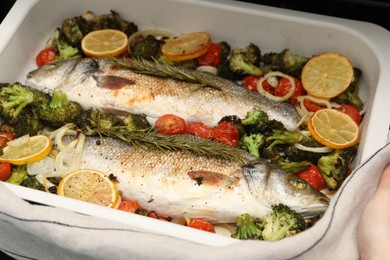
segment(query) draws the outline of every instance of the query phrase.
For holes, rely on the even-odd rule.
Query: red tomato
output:
[[[210,127],[202,123],[192,123],[188,125],[187,125],[185,130],[184,133],[191,134],[207,139],[211,139],[213,136],[213,129]]]
[[[305,99],[303,102],[304,105],[309,112],[315,112],[321,109],[322,109],[322,107],[313,102],[309,100]]]
[[[49,48],[48,48],[40,51],[36,57],[36,63],[38,67],[41,67],[47,64],[51,63],[55,61],[57,55],[55,51],[53,49]]]
[[[221,47],[219,44],[215,43],[212,43],[207,52],[198,58],[197,57],[197,62],[199,66],[211,66],[216,67],[219,65],[220,61]]]
[[[122,200],[118,208],[120,210],[128,212],[134,213],[137,209],[142,208],[138,203],[139,202],[128,200]]]
[[[243,86],[248,89],[252,91],[256,91],[257,93],[257,83],[260,77],[259,76],[249,75],[248,75],[243,78],[242,85]],[[264,86],[264,83],[263,84]]]
[[[281,78],[278,82],[277,86],[275,87],[274,94],[276,96],[282,97],[286,95],[287,95],[291,88],[291,83],[289,79],[285,78]],[[294,78],[295,84],[295,90],[289,100],[291,104],[296,104],[297,102],[297,97],[300,96],[307,94],[303,87],[300,80]]]
[[[310,167],[305,170],[302,171],[297,173],[298,177],[299,177],[304,180],[308,183],[314,188],[318,190],[321,190],[325,188],[325,182],[318,169],[316,165],[311,164]]]
[[[345,104],[341,104],[341,111],[346,114],[348,115],[359,125],[361,121],[361,116],[357,108],[352,105]]]
[[[8,163],[0,163],[0,181],[5,181],[10,177],[11,173],[11,165]]]
[[[201,230],[210,232],[215,233],[215,229],[213,225],[209,222],[201,219],[193,218],[195,219],[189,219],[191,220],[187,221],[187,226],[188,226],[192,228],[200,229]]]
[[[171,114],[165,114],[157,119],[156,124],[155,122],[155,127],[159,133],[170,134],[170,135],[175,134],[180,134],[184,133],[186,126],[185,120],[178,116]]]
[[[0,147],[3,148],[7,146],[7,142],[14,139],[14,134],[11,132],[0,132]]]
[[[152,212],[149,212],[148,216],[152,218],[153,218],[165,221],[169,221],[169,220],[158,215],[155,211],[150,211]]]
[[[232,146],[237,147],[238,145],[239,138],[239,134],[238,130],[234,124],[230,122],[226,121],[224,121],[220,123],[213,129],[213,139]]]

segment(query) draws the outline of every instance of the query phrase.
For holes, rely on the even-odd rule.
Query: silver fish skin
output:
[[[157,118],[164,114],[176,114],[188,122],[202,122],[210,126],[215,126],[223,116],[234,115],[244,118],[247,112],[256,107],[266,112],[270,118],[284,123],[287,128],[293,128],[300,119],[293,106],[284,102],[276,102],[268,99],[255,92],[248,90],[229,81],[208,73],[194,72],[205,81],[210,83],[218,88],[205,87],[198,84],[136,73],[129,69],[118,65],[114,65],[107,59],[82,58],[49,64],[27,74],[26,85],[50,94],[55,90],[59,90],[67,94],[68,98],[81,104],[84,109],[96,108],[113,113],[122,114],[126,113],[145,114],[150,122],[154,123]]]
[[[137,201],[145,209],[154,210],[163,216],[168,216],[175,220],[181,219],[185,216],[192,218],[202,218],[214,223],[235,223],[236,217],[246,212],[255,217],[260,217],[270,212],[272,204],[283,203],[304,215],[311,215],[323,213],[328,206],[329,198],[307,184],[297,188],[291,183],[298,180],[297,176],[285,172],[273,165],[261,160],[252,161],[253,157],[248,157],[248,161],[244,163],[228,161],[224,159],[197,155],[192,153],[177,151],[163,151],[147,150],[113,138],[87,137],[82,158],[81,168],[93,169],[101,171],[108,175],[113,174],[117,179],[117,186],[121,193],[123,198]]]

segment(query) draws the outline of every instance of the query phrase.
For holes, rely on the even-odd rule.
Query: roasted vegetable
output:
[[[289,49],[285,49],[279,53],[273,52],[265,53],[262,57],[263,66],[268,68],[266,70],[280,71],[289,75],[300,78],[301,70],[302,72],[303,67],[310,58],[292,53]]]

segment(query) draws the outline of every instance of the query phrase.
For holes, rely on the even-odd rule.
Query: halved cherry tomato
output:
[[[194,219],[189,219],[186,224],[189,227],[198,229],[209,232],[215,233],[215,229],[213,225],[209,222],[205,220],[196,218],[192,218]]]
[[[40,51],[36,57],[36,65],[39,67],[41,67],[47,64],[54,62],[56,59],[57,54],[56,53],[53,49],[49,48],[48,48]]]
[[[285,78],[280,78],[276,87],[275,86],[274,95],[277,96],[282,97],[286,95],[287,95],[291,88],[291,83],[289,79]],[[296,103],[297,105],[297,96],[301,96],[306,94],[306,92],[302,85],[300,80],[294,78],[295,86],[295,90],[289,100],[291,104],[295,105]]]
[[[232,123],[227,121],[223,121],[217,125],[213,130],[213,139],[232,146],[237,147],[238,145],[239,137],[239,133],[237,127]]]
[[[14,138],[14,134],[11,132],[0,132],[0,147],[3,148],[7,146],[7,142],[13,140]]]
[[[0,181],[5,181],[10,177],[11,173],[11,165],[8,163],[0,163]]]
[[[155,127],[159,133],[170,134],[170,135],[177,134],[183,134],[186,127],[186,123],[185,120],[180,117],[176,115],[170,114],[165,114],[157,119],[156,124],[155,122]]]
[[[118,209],[124,211],[133,213],[138,209],[143,208],[137,203],[139,202],[128,200],[122,200],[119,206],[118,205]]]
[[[321,109],[322,109],[322,107],[314,102],[313,102],[309,100],[305,99],[303,102],[304,105],[309,112],[315,112]]]
[[[316,165],[312,164],[311,163],[310,167],[302,171],[297,173],[297,176],[304,180],[308,183],[314,188],[318,190],[321,190],[325,188],[325,182]]]
[[[361,121],[361,116],[357,108],[352,105],[345,104],[341,104],[341,109],[339,110],[348,115],[359,125]]]
[[[258,92],[257,91],[257,83],[260,77],[258,76],[252,75],[248,75],[244,77],[242,82],[242,86],[252,91]],[[264,82],[263,85],[264,87]],[[267,84],[269,85],[268,82]]]
[[[220,62],[221,47],[222,46],[216,43],[212,43],[207,52],[198,58],[197,59],[198,66],[211,66],[216,67],[218,66]]]
[[[202,123],[191,123],[187,125],[185,130],[184,133],[191,134],[207,139],[211,139],[213,136],[213,129],[210,127]]]

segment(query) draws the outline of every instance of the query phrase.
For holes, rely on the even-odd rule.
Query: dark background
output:
[[[242,2],[247,2],[260,4],[288,9],[314,13],[327,15],[351,19],[370,22],[380,25],[390,31],[390,0],[313,0],[247,0]],[[16,0],[0,0],[0,22],[1,22]]]
[[[320,14],[369,22],[380,25],[390,31],[390,4],[389,0],[316,0],[283,0],[285,1],[277,0],[247,0],[242,2],[247,2],[295,10]],[[0,23],[4,18],[9,10],[14,5],[15,0],[0,0]],[[7,255],[2,254],[0,250],[0,259],[9,259]]]

